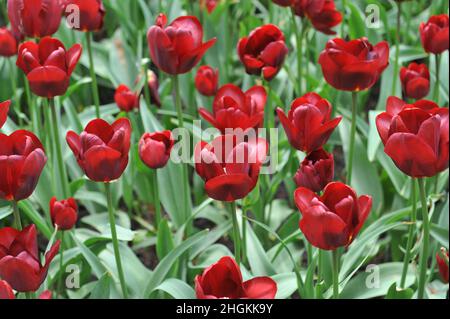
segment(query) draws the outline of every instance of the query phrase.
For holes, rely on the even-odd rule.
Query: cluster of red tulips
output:
[[[304,88],[303,51],[303,31],[310,27],[326,35],[336,35],[334,28],[343,22],[344,14],[337,10],[334,0],[272,0],[273,3],[291,11],[294,19],[301,19],[301,33],[296,28],[297,51],[290,52],[283,30],[273,23],[257,27],[235,44],[237,54],[247,74],[258,78],[257,84],[245,91],[233,83],[219,84],[219,70],[202,64],[195,75],[195,87],[202,96],[213,97],[212,111],[200,107],[198,114],[220,132],[211,142],[202,141],[196,145],[193,156],[196,173],[203,179],[205,192],[210,198],[229,206],[233,225],[234,258],[223,257],[195,278],[196,298],[275,298],[278,284],[269,277],[258,277],[244,281],[240,268],[244,258],[242,234],[238,219],[238,204],[258,186],[260,173],[271,147],[276,140],[272,133],[264,138],[259,136],[262,128],[274,128],[278,119],[292,148],[306,155],[294,177],[297,188],[293,197],[301,215],[299,228],[311,246],[332,252],[334,259],[332,296],[339,298],[339,281],[340,253],[354,241],[372,210],[372,194],[358,195],[352,187],[355,141],[357,126],[358,93],[373,88],[389,64],[390,46],[386,40],[373,45],[367,38],[349,40],[338,37],[328,40],[318,59],[325,80],[334,89],[351,93],[352,99],[346,178],[342,181],[335,180],[335,157],[327,147],[327,142],[342,120],[336,113],[331,102],[314,92],[306,92]],[[130,114],[141,107],[141,92],[136,92],[123,84],[117,87],[113,98],[123,116],[110,123],[103,119],[91,47],[92,33],[102,29],[105,11],[102,0],[45,0],[39,1],[7,0],[7,9],[11,28],[0,28],[0,57],[7,58],[17,56],[16,65],[25,75],[27,103],[34,103],[33,95],[40,97],[52,113],[44,127],[50,128],[51,150],[46,150],[38,137],[40,132],[18,129],[8,135],[0,133],[0,199],[12,203],[14,227],[0,228],[0,298],[13,299],[16,292],[33,297],[35,292],[41,291],[52,259],[69,246],[64,241],[64,234],[77,226],[79,207],[73,196],[62,150],[63,139],[58,128],[59,113],[57,99],[66,94],[74,71],[82,55],[87,54],[89,58],[96,118],[92,119],[81,132],[68,131],[65,140],[79,166],[89,180],[103,185],[108,203],[108,214],[115,259],[122,296],[126,299],[130,293],[119,247],[111,185],[120,178],[129,164],[130,150],[136,145],[140,159],[155,174],[168,163],[175,140],[171,131],[147,132],[138,138]],[[435,178],[449,166],[449,109],[438,105],[439,87],[432,101],[422,99],[430,93],[430,73],[426,64],[411,63],[397,71],[405,98],[390,96],[386,102],[386,110],[376,117],[376,127],[387,154],[399,170],[413,179],[413,193],[418,183],[420,192],[423,236],[421,245],[417,297],[423,298],[427,279],[430,227],[424,182],[426,178]],[[157,70],[171,77],[174,90],[174,102],[180,128],[184,127],[183,110],[179,85],[179,75],[191,72],[215,44],[215,38],[205,42],[201,21],[196,16],[182,16],[170,22],[162,12],[147,32],[149,56]],[[33,194],[45,165],[50,160],[56,164],[62,198],[53,197],[48,205],[57,240],[50,242],[43,261],[38,246],[38,231],[34,224],[22,225],[20,203]],[[297,97],[287,109],[270,105],[271,82],[282,69],[288,54],[298,54],[298,67],[294,90]],[[449,47],[449,19],[447,13],[431,17],[419,27],[423,49],[438,59]],[[69,5],[76,5],[80,11],[80,25],[74,30],[85,33],[87,48],[78,43],[68,48],[54,36]],[[145,97],[149,105],[160,106],[157,74],[146,70]],[[0,103],[0,129],[5,124],[10,109],[20,107],[12,96],[10,100]],[[181,163],[184,193],[180,194],[185,202],[190,201],[188,164]],[[444,280],[448,281],[448,252],[444,251],[436,257]],[[213,13],[218,1],[200,1],[201,8]],[[155,207],[155,228],[164,217],[160,207]],[[297,269],[298,289],[300,296],[305,283]],[[46,290],[39,298],[51,298],[50,290]],[[411,261],[408,251],[405,258],[406,267]],[[57,293],[62,292],[56,287],[45,287]],[[154,192],[158,196],[156,182]]]

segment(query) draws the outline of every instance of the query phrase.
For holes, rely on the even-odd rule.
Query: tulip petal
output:
[[[243,284],[245,296],[250,299],[274,299],[277,292],[277,285],[275,281],[269,277],[258,277],[247,281]]]
[[[10,107],[11,102],[9,99],[8,101],[2,102],[0,104],[0,128],[3,126],[6,121],[9,110],[9,105]]]
[[[213,178],[209,180],[205,183],[205,189],[209,197],[220,201],[224,201],[231,202],[240,199],[244,198],[252,190],[254,186],[254,182],[248,175],[244,174],[234,174],[232,175],[223,175]]]

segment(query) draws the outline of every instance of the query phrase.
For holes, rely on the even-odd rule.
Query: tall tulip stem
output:
[[[441,56],[442,55],[438,54],[436,55],[435,56],[435,70],[436,80],[434,88],[433,97],[434,102],[438,104],[439,104],[440,92],[440,64]]]
[[[15,66],[12,61],[12,58],[8,58],[7,61],[9,69],[11,73],[11,79],[12,77],[11,84],[11,88],[13,92],[14,107],[15,107],[17,114],[20,128],[22,125],[23,127],[23,120],[21,106],[17,93],[17,85],[16,70]]]
[[[337,249],[336,249],[332,251],[333,267],[332,271],[333,289],[333,299],[339,299],[339,260],[340,258],[339,253]]]
[[[161,216],[161,207],[159,193],[158,185],[157,172],[159,172],[155,169],[152,173],[153,185],[154,209],[155,207],[155,228],[158,228],[162,217]]]
[[[86,32],[86,41],[89,60],[90,70],[90,76],[92,81],[92,85],[91,85],[95,108],[96,117],[100,119],[100,103],[98,89],[97,79],[95,71],[93,57],[92,53],[91,38],[92,36],[90,32]]]
[[[232,216],[233,227],[234,243],[234,249],[235,259],[237,264],[240,265],[241,258],[240,253],[241,242],[240,241],[240,234],[237,216],[237,210],[235,201],[232,201],[230,205],[230,212]]]
[[[401,20],[402,8],[402,4],[401,2],[397,2],[397,19],[396,40],[396,49],[395,56],[394,69],[394,73],[392,89],[392,95],[395,96],[396,94],[397,84],[399,76],[399,63],[400,43],[400,36]]]
[[[411,197],[412,203],[411,218],[409,227],[407,243],[405,252],[404,261],[401,279],[400,284],[400,288],[405,288],[407,274],[409,265],[411,258],[411,250],[413,245],[414,239],[414,234],[416,226],[416,214],[417,204],[416,183],[415,178],[411,178]]]
[[[422,212],[423,237],[422,242],[419,269],[418,295],[418,299],[424,299],[425,288],[427,279],[427,269],[428,253],[430,237],[430,225],[429,220],[427,203],[425,186],[425,182],[423,178],[418,179],[420,195]]]
[[[107,199],[109,219],[110,226],[113,246],[115,258],[118,274],[123,295],[126,300],[128,296],[126,285],[121,259],[118,240],[117,235],[115,217],[115,210],[113,204],[110,184],[105,182],[105,190]]]
[[[22,226],[20,212],[19,210],[17,201],[13,200],[15,201],[12,201],[13,211],[14,221],[14,225],[17,230],[22,230]]]
[[[60,295],[62,298],[63,291],[62,287],[64,270],[64,260],[63,262],[64,254],[64,231],[61,231],[60,234],[60,238],[61,242],[60,246],[59,267],[58,280],[57,287],[57,291]]]
[[[354,150],[356,134],[356,129],[357,107],[357,94],[356,92],[352,92],[352,116],[351,121],[350,142],[348,158],[347,177],[347,185],[351,185],[352,180],[353,162],[354,154]]]

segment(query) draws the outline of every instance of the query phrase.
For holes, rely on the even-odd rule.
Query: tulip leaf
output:
[[[166,280],[159,285],[159,286],[154,289],[156,290],[160,290],[165,292],[172,296],[175,299],[196,299],[196,297],[194,289],[184,282],[178,279],[172,278]]]

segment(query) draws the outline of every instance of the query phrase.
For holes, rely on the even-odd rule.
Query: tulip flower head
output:
[[[403,91],[406,97],[414,99],[421,99],[428,95],[430,88],[430,74],[428,68],[425,64],[418,64],[413,62],[406,67],[402,67],[400,71],[400,77],[402,85]]]
[[[9,110],[9,109],[11,102],[10,100],[6,100],[8,101],[1,102],[0,105],[0,130],[6,121]]]
[[[174,140],[170,131],[162,131],[164,132],[145,133],[141,138],[139,142],[139,155],[141,159],[149,168],[156,169],[164,167],[167,163],[169,159],[172,148],[174,144]]]
[[[296,14],[301,17],[307,17],[315,29],[323,33],[329,35],[333,35],[337,33],[331,29],[338,25],[342,22],[342,14],[337,10],[335,5],[334,0],[296,0],[294,6],[294,10]]]
[[[219,0],[200,0],[200,6],[202,9],[206,9],[209,14],[211,14],[215,9],[219,3]]]
[[[376,121],[377,130],[385,147],[384,150],[387,155],[391,157],[396,166],[405,174],[412,177],[431,177],[445,170],[449,165],[449,114],[447,108],[441,108],[433,102],[425,100],[419,100],[413,104],[409,104],[396,97],[389,97],[387,101],[387,107],[386,111],[377,116]]]
[[[125,85],[121,84],[116,90],[115,92],[114,99],[117,105],[121,111],[128,112],[139,108],[139,94],[132,91]]]
[[[442,247],[440,253],[439,251],[436,255],[436,259],[439,271],[442,279],[445,283],[449,283],[449,255],[448,251],[444,248]]]
[[[309,189],[316,193],[322,191],[326,185],[332,181],[334,176],[334,158],[332,154],[328,153],[322,148],[308,154],[302,162],[297,172],[294,177],[294,181],[298,187],[304,187]]]
[[[195,86],[199,93],[205,96],[213,96],[217,93],[219,76],[218,69],[214,69],[209,66],[201,66],[198,70],[196,75],[195,82]]]
[[[56,197],[54,197],[50,200],[49,207],[50,213],[53,224],[58,227],[58,229],[63,231],[72,229],[77,222],[78,214],[78,207],[74,198],[69,198],[65,200],[58,201]]]
[[[74,29],[87,32],[88,31],[97,31],[101,29],[104,21],[105,11],[102,0],[65,0],[65,12],[68,17],[73,13],[69,10],[70,6],[76,6],[79,11],[79,20],[73,22],[79,22],[79,26],[74,23],[71,25]]]
[[[13,56],[17,54],[18,44],[17,40],[13,34],[10,30],[4,27],[0,27],[0,56],[5,57],[9,57]]]
[[[269,277],[257,277],[244,282],[242,276],[241,272],[239,267],[233,258],[227,256],[221,258],[218,262],[205,269],[202,274],[195,277],[195,290],[198,299],[274,299],[277,292],[277,285],[275,281]]]
[[[38,249],[36,225],[32,224],[21,231],[8,227],[0,229],[0,277],[7,281],[13,289],[19,292],[33,292],[39,289],[46,277],[51,262],[58,252],[60,245],[60,241],[56,242],[45,255],[45,263],[41,266],[40,255]]]
[[[425,23],[421,23],[419,30],[421,38],[422,45],[424,49],[427,53],[437,54],[441,54],[445,51],[449,50],[449,18],[448,14],[442,14],[433,16]]]

